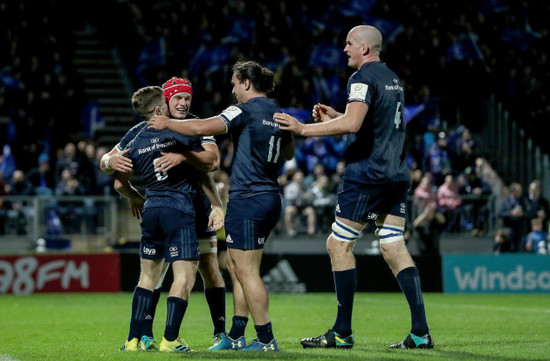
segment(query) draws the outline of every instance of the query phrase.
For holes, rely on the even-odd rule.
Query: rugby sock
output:
[[[410,267],[404,269],[397,274],[396,278],[409,305],[411,316],[411,333],[412,333],[418,336],[422,336],[429,332],[429,330],[426,319],[423,299],[418,269],[415,267]]]
[[[153,290],[152,302],[143,322],[140,334],[140,340],[142,336],[148,336],[153,338],[153,323],[157,305],[160,298],[161,290],[160,288]]]
[[[334,271],[333,275],[338,306],[337,309],[337,315],[336,320],[332,329],[340,335],[340,336],[345,337],[349,336],[352,332],[351,326],[354,297],[357,280],[357,271],[355,267],[354,269],[347,270],[345,271]]]
[[[167,315],[165,331],[164,335],[165,339],[169,341],[173,341],[178,338],[179,334],[179,330],[185,313],[189,302],[178,297],[167,297]]]
[[[266,323],[268,324],[260,325],[255,325],[255,329],[257,334],[258,340],[262,343],[266,344],[270,342],[274,338],[272,330],[272,326],[271,322]]]
[[[248,321],[248,317],[238,316],[233,316],[232,321],[232,325],[231,329],[229,333],[229,337],[234,340],[235,340],[243,336],[244,336],[246,327]]]
[[[225,296],[226,291],[225,287],[217,287],[213,288],[209,288],[204,290],[205,295],[210,311],[211,316],[214,326],[214,335],[225,331]]]
[[[143,322],[147,313],[150,308],[153,296],[153,292],[144,288],[136,287],[133,294],[131,316],[129,333],[128,340],[140,337],[140,332],[142,328]]]

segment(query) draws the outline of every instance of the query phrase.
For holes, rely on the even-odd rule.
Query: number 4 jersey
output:
[[[230,106],[219,115],[226,125],[227,132],[231,134],[235,150],[235,154],[231,172],[231,183],[229,191],[234,197],[236,192],[243,196],[265,192],[279,192],[279,186],[277,179],[280,174],[281,168],[284,161],[281,155],[284,146],[292,141],[291,132],[279,130],[279,124],[273,120],[273,113],[282,111],[274,101],[265,97],[251,98],[247,103]]]
[[[344,177],[345,181],[367,184],[376,184],[409,181],[409,171],[404,159],[405,124],[403,119],[404,97],[403,88],[396,74],[383,63],[377,62],[368,62],[352,75],[348,81],[347,87],[348,95],[348,103],[355,102],[365,103],[369,108],[365,118],[358,132],[347,136],[347,145],[345,153],[346,167]]]

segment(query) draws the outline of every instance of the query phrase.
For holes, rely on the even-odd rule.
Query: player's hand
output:
[[[332,107],[319,103],[318,103],[313,107],[312,112],[312,116],[315,122],[322,122],[327,121],[333,119],[337,117],[341,114],[333,109]]]
[[[135,198],[131,198],[128,200],[129,206],[132,212],[133,216],[137,218],[137,219],[141,219],[142,214],[145,201],[146,200],[142,197],[133,197]]]
[[[168,123],[170,122],[170,118],[169,118],[164,115],[155,115],[150,119],[146,121],[148,128],[159,130],[167,129],[168,127]]]
[[[186,158],[183,154],[177,153],[167,153],[161,152],[162,157],[158,158],[156,164],[157,166],[155,170],[158,172],[166,172],[176,166],[180,164],[186,160]]]
[[[209,220],[208,227],[213,231],[217,231],[223,227],[224,225],[224,219],[225,215],[224,211],[221,207],[217,206],[212,206],[212,208],[209,216]]]
[[[114,170],[123,173],[127,173],[132,171],[133,165],[132,161],[131,159],[126,157],[125,154],[127,154],[130,150],[131,149],[126,149],[121,152],[119,152],[113,155],[109,160],[109,166]]]
[[[287,130],[293,132],[294,134],[301,135],[304,125],[298,121],[295,117],[285,113],[275,113],[273,118],[276,122],[280,124],[280,130]]]

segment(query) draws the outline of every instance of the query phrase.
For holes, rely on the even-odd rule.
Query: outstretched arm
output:
[[[320,123],[310,124],[302,124],[295,118],[285,113],[274,113],[274,120],[281,125],[279,129],[291,131],[297,135],[306,136],[326,136],[339,135],[351,133],[356,133],[360,128],[368,110],[368,106],[360,102],[352,102],[347,105],[345,113],[330,120],[324,121]],[[335,110],[331,115],[336,115]],[[324,115],[328,118],[330,116]]]
[[[344,114],[338,112],[331,107],[320,103],[317,103],[313,108],[312,112],[312,116],[315,122],[323,122],[328,121],[335,118],[343,115]]]
[[[156,130],[168,129],[189,136],[203,136],[225,134],[227,130],[226,126],[222,119],[217,116],[205,119],[181,120],[171,119],[163,115],[156,115],[147,121],[148,128],[158,129]]]

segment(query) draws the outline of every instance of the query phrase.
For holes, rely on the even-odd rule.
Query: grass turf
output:
[[[352,350],[302,349],[298,338],[319,335],[333,325],[336,307],[334,294],[270,294],[270,311],[275,335],[282,350],[278,353],[209,352],[205,350],[211,345],[212,325],[204,296],[200,293],[193,293],[180,333],[194,352],[181,355],[147,352],[122,353],[118,350],[127,336],[132,293],[112,294],[46,294],[27,296],[0,295],[0,361],[23,360],[165,360],[182,357],[200,360],[235,359],[328,360],[505,360],[550,360],[550,295],[466,295],[424,294],[426,312],[435,342],[435,350],[388,350],[387,345],[403,340],[410,327],[409,309],[404,298],[400,293],[357,293],[353,318],[355,346]],[[158,342],[162,337],[166,312],[164,293],[157,311],[154,330]],[[227,304],[228,330],[232,313],[232,295],[228,293]],[[248,343],[256,336],[250,320],[246,335]]]

